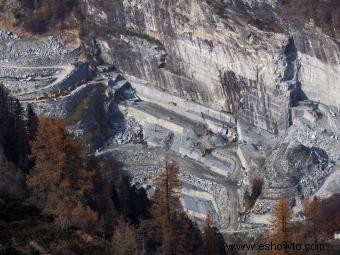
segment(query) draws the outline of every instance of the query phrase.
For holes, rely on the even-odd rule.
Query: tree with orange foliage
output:
[[[123,217],[120,217],[114,230],[112,240],[112,245],[113,255],[132,255],[143,254],[139,252],[138,251],[138,247],[136,237],[136,233],[133,225],[131,225],[125,221]]]
[[[198,254],[202,244],[202,241],[200,232],[196,225],[192,222],[184,212],[180,201],[181,189],[181,184],[178,176],[179,168],[172,160],[166,159],[165,167],[155,181],[156,190],[153,199],[153,203],[150,215],[150,219],[142,221],[139,231],[143,241],[140,246],[146,246],[147,254],[180,255],[184,254],[189,255]]]
[[[161,238],[161,244],[162,254],[172,254],[172,249],[177,245],[176,242],[178,235],[175,235],[174,221],[176,220],[176,215],[184,210],[180,202],[180,195],[181,185],[178,176],[179,170],[177,165],[173,162],[169,160],[166,160],[166,164],[164,169],[160,174],[156,181],[156,189],[153,200],[153,205],[151,211],[154,221],[160,227],[157,232],[159,232],[158,234]]]
[[[273,209],[271,223],[269,232],[266,238],[267,243],[271,243],[277,245],[281,245],[286,242],[288,243],[291,239],[290,238],[291,233],[289,231],[288,224],[291,218],[291,210],[289,206],[288,201],[286,198],[282,197],[278,202]],[[289,254],[288,252],[283,249],[279,250],[278,249],[274,249],[271,254],[274,255],[284,255]]]
[[[27,183],[35,198],[41,205],[45,214],[54,215],[58,224],[63,228],[67,228],[72,225],[89,227],[97,221],[97,215],[88,205],[90,200],[93,199],[93,183],[95,176],[95,172],[86,153],[85,146],[69,134],[66,129],[65,124],[62,120],[47,118],[41,118],[38,125],[38,129],[35,140],[31,143],[32,149],[32,154],[35,159],[35,166],[28,177]]]
[[[154,203],[152,209],[153,215],[158,215],[164,217],[165,221],[170,224],[171,218],[174,214],[174,213],[182,211],[183,209],[179,199],[181,190],[181,184],[178,178],[179,171],[178,166],[173,162],[167,159],[165,167],[156,180],[156,190],[154,196]]]
[[[213,255],[217,254],[217,242],[215,236],[215,231],[213,227],[213,218],[211,213],[209,212],[206,217],[203,233],[204,249],[204,254],[209,255]]]
[[[201,248],[201,250],[199,254],[206,255],[225,255],[226,253],[225,246],[225,242],[223,237],[218,231],[216,227],[214,227],[213,222],[213,213],[209,212],[206,217],[203,228],[203,234],[202,238],[203,244]]]
[[[303,200],[302,207],[303,205],[303,212],[308,224],[304,224],[302,231],[303,233],[309,237],[312,237],[313,239],[312,241],[316,243],[317,241],[317,232],[321,231],[320,219],[318,211],[319,205],[320,207],[320,203],[319,198],[315,197],[312,199],[307,199]]]
[[[307,199],[303,201],[303,211],[305,218],[302,229],[300,234],[305,240],[307,239],[314,243],[321,243],[326,241],[333,237],[334,231],[338,230],[340,226],[339,220],[340,216],[340,194],[335,194],[332,196],[324,199],[320,199],[315,196],[315,197],[311,199]]]

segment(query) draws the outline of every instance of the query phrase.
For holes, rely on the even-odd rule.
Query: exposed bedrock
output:
[[[54,37],[23,39],[12,36],[0,36],[0,81],[25,103],[33,103],[39,114],[65,117],[72,132],[84,138],[98,155],[111,154],[131,176],[132,181],[151,190],[151,177],[156,176],[167,153],[179,163],[183,185],[183,205],[190,215],[201,220],[209,210],[213,210],[222,230],[230,231],[242,228],[237,212],[243,212],[243,195],[253,179],[259,176],[264,180],[263,193],[252,212],[271,210],[272,205],[283,194],[298,202],[302,197],[314,195],[320,187],[323,196],[339,190],[340,175],[337,170],[332,172],[331,166],[340,160],[340,96],[340,60],[339,44],[324,34],[310,22],[300,29],[286,25],[276,10],[282,1],[266,0],[107,0],[81,0],[88,20],[83,23],[95,28],[83,37],[85,47],[68,49]],[[85,59],[85,54],[98,63],[97,69],[78,63]],[[263,218],[255,216],[254,223],[263,223]]]
[[[336,42],[311,25],[299,30],[286,30],[278,28],[287,27],[276,13],[280,1],[247,1],[243,0],[233,1],[158,1],[154,0],[142,1],[105,1],[101,2],[86,0],[88,19],[99,24],[98,29],[105,23],[120,33],[114,35],[97,37],[97,45],[100,49],[101,58],[106,62],[114,64],[120,71],[146,81],[152,86],[158,86],[181,97],[202,103],[212,108],[238,114],[250,123],[274,133],[285,130],[289,125],[289,108],[300,94],[314,100],[340,107],[339,97],[334,96],[340,93],[340,89],[336,82],[340,79],[339,48]],[[270,29],[265,29],[259,24],[274,24]]]

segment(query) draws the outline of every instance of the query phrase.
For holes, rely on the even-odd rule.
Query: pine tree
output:
[[[27,135],[26,130],[26,124],[24,120],[25,116],[24,110],[20,103],[18,99],[16,99],[14,105],[14,121],[13,132],[14,154],[14,160],[15,164],[19,166],[22,169],[27,170],[28,163],[28,159],[27,156],[29,152],[29,144]]]
[[[2,85],[0,85],[0,142],[3,146],[6,142],[6,139],[8,130],[10,126],[9,125],[10,110],[9,101],[9,91]]]
[[[33,140],[35,137],[38,127],[38,118],[34,111],[32,106],[30,105],[32,104],[28,104],[27,107],[26,111],[27,119],[27,131],[29,140]]]
[[[28,178],[28,185],[34,196],[41,204],[46,214],[54,215],[58,224],[63,228],[67,228],[73,225],[85,225],[84,221],[88,216],[88,227],[90,227],[94,220],[94,214],[89,213],[90,208],[88,206],[90,201],[93,200],[93,184],[95,176],[94,169],[91,169],[84,145],[80,142],[68,134],[63,121],[55,119],[45,118],[40,118],[36,138],[32,143],[32,153],[35,158],[35,165]]]
[[[289,242],[290,240],[291,235],[290,230],[288,226],[288,224],[291,218],[291,211],[286,198],[281,198],[278,202],[273,209],[272,216],[269,233],[268,234],[266,238],[267,239],[267,243],[272,243],[276,245],[282,244],[285,242]],[[289,254],[288,252],[284,250],[279,250],[277,249],[272,251],[272,255],[284,255]]]
[[[15,152],[16,144],[15,140],[14,123],[15,120],[13,110],[14,110],[13,103],[13,99],[10,95],[8,89],[1,85],[0,88],[0,141],[3,147],[5,155],[8,161],[15,162]]]
[[[26,124],[24,120],[25,116],[23,109],[19,101],[10,96],[9,92],[4,86],[0,85],[0,143],[3,147],[5,155],[7,159],[12,162],[18,167],[23,170],[28,170],[28,161],[27,156],[29,152],[29,146],[28,139],[26,133]]]

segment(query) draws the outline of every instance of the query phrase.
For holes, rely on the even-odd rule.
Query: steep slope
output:
[[[273,133],[287,129],[289,124],[288,109],[300,94],[316,101],[320,101],[328,105],[340,106],[339,98],[335,96],[340,93],[336,81],[340,78],[339,49],[337,42],[307,20],[303,24],[289,23],[282,18],[292,6],[281,1],[247,1],[243,0],[231,1],[186,1],[182,0],[156,1],[89,1],[83,1],[87,20],[97,25],[97,30],[113,31],[116,33],[97,33],[95,47],[102,60],[113,64],[121,71],[147,81],[151,84],[188,99],[203,103],[214,109],[237,113],[248,121]],[[294,16],[291,10],[288,15]]]
[[[254,178],[262,177],[264,181],[263,192],[253,211],[267,212],[282,194],[299,203],[302,198],[316,193],[339,160],[340,136],[340,88],[338,84],[340,77],[338,12],[340,5],[332,0],[312,1],[313,10],[306,1],[256,0],[101,0],[81,0],[79,7],[84,15],[77,26],[82,42],[70,49],[55,36],[39,36],[21,39],[9,33],[0,32],[0,80],[25,103],[33,103],[40,114],[60,116],[66,118],[73,133],[84,138],[96,155],[113,154],[115,159],[122,162],[122,170],[130,174],[133,182],[145,187],[152,193],[152,178],[157,161],[169,153],[183,165],[181,180],[187,185],[183,195],[186,210],[196,218],[203,219],[210,209],[216,213],[219,225],[225,231],[243,230],[238,216],[244,212],[243,196]],[[248,218],[240,217],[246,224]],[[322,151],[321,157],[314,157]]]

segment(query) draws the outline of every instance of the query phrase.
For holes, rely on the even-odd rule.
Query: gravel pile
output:
[[[0,29],[0,40],[10,40],[19,39],[19,36],[10,32],[5,31],[1,31]]]
[[[141,125],[132,118],[130,118],[125,121],[127,122],[115,123],[114,126],[114,131],[115,135],[112,139],[112,143],[115,144],[125,144],[133,142],[134,143],[140,143],[143,141],[142,137],[142,129]]]
[[[294,125],[290,127],[287,134],[285,138],[285,142],[296,141],[308,147],[317,147],[322,149],[326,151],[329,156],[331,160],[335,161],[340,159],[340,141],[333,135],[326,131],[325,127],[318,123],[313,126],[309,125],[305,120],[301,119],[299,121],[295,121]]]

